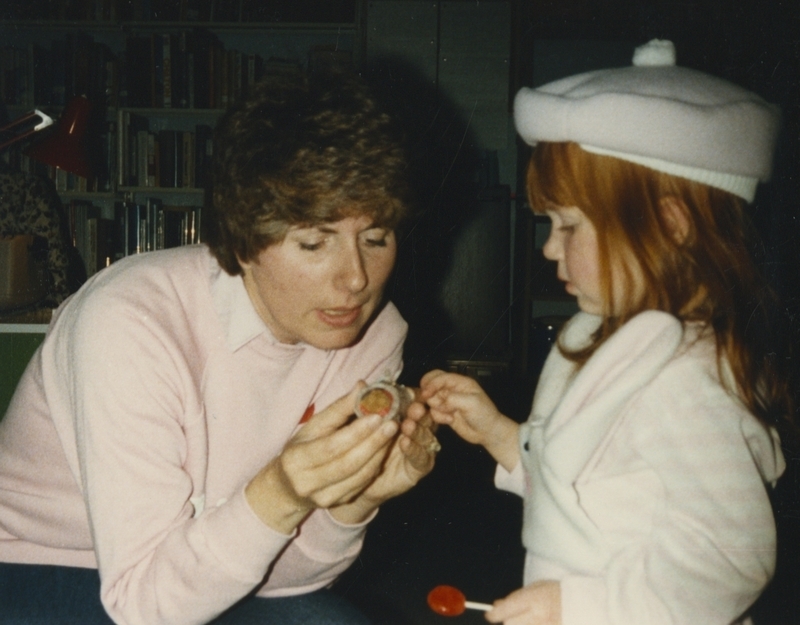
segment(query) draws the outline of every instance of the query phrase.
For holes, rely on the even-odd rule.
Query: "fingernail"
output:
[[[366,422],[366,424],[370,429],[374,429],[381,423],[382,419],[381,415],[372,414],[361,418],[362,421]]]

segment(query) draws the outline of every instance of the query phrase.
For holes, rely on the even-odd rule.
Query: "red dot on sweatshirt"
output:
[[[315,410],[314,404],[312,402],[307,408],[301,418],[298,424],[302,424],[309,420],[314,414]]]

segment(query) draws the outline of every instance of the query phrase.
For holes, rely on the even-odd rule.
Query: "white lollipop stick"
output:
[[[464,601],[465,608],[469,609],[473,609],[477,610],[486,611],[492,610],[494,606],[490,604],[483,603],[470,601]]]

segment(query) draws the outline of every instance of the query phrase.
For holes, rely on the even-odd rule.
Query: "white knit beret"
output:
[[[631,67],[609,69],[584,73],[558,80],[535,89],[521,88],[514,101],[514,118],[517,131],[526,143],[534,145],[538,142],[576,142],[587,151],[609,155],[725,190],[752,202],[759,179],[767,182],[771,174],[773,153],[780,124],[780,110],[757,95],[725,80],[694,70],[675,66],[675,49],[671,41],[654,40],[636,49]]]

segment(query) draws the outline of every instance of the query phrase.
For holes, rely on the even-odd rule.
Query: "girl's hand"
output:
[[[484,446],[494,458],[510,471],[516,466],[519,456],[517,446],[518,424],[499,412],[495,405],[475,380],[466,376],[434,370],[425,374],[420,382],[421,390],[418,399],[427,403],[430,408],[430,414],[435,422],[448,425],[462,438],[468,442]]]
[[[384,502],[409,490],[433,469],[436,453],[441,448],[435,436],[436,425],[429,414],[420,403],[415,402],[409,409],[405,418],[400,426],[400,434],[390,448],[381,472],[371,484],[351,502],[331,509],[331,514],[339,521],[345,523],[357,523],[363,521],[378,507]]]
[[[470,443],[482,444],[498,418],[502,417],[492,401],[474,379],[461,375],[437,370],[433,370],[424,375],[421,381],[420,400],[428,404],[432,418],[438,423],[450,425],[456,433]]]
[[[486,620],[492,623],[504,623],[504,625],[561,625],[561,600],[560,583],[556,581],[538,581],[513,592],[505,598],[495,602],[492,610],[486,613]]]
[[[269,526],[284,533],[290,533],[313,508],[328,508],[350,501],[372,483],[381,470],[388,451],[398,430],[397,422],[383,422],[378,416],[355,419],[352,423],[345,425],[352,415],[357,395],[365,385],[362,381],[351,392],[311,418],[290,440],[281,453],[254,477],[244,491],[253,511]]]

